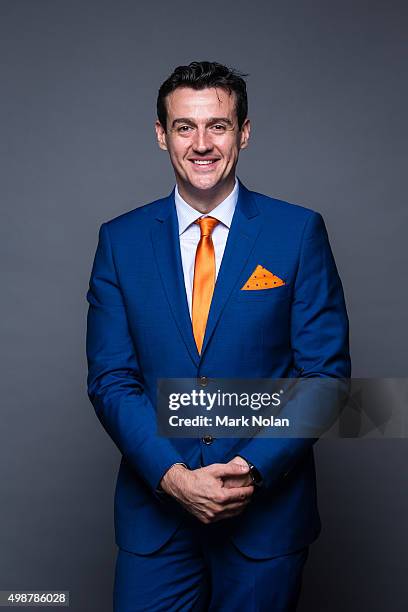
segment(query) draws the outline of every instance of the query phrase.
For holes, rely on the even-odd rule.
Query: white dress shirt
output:
[[[238,197],[239,184],[237,178],[235,178],[235,184],[231,193],[207,215],[201,213],[188,204],[180,195],[176,183],[175,190],[175,203],[178,221],[181,256],[182,262],[185,286],[190,316],[192,316],[192,298],[194,274],[194,269],[196,250],[201,236],[200,227],[193,222],[202,217],[211,216],[221,221],[214,229],[212,233],[212,239],[215,253],[216,277],[217,278],[226,244],[231,223]]]

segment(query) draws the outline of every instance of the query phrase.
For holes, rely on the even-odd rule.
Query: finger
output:
[[[218,514],[213,518],[211,522],[216,522],[230,518],[232,518],[240,515],[245,509],[248,504],[245,504],[240,506],[233,510],[229,510],[222,513]]]
[[[217,510],[217,515],[219,514],[224,515],[237,510],[242,509],[247,506],[251,502],[250,498],[245,499],[247,500],[243,500],[239,502],[233,502],[227,505],[220,508],[219,513]]]
[[[226,506],[217,505],[212,507],[211,509],[203,513],[210,522],[229,516],[231,516],[239,511],[242,511],[250,502],[250,498],[245,500],[231,503]]]
[[[254,485],[248,485],[250,486],[224,488],[225,496],[223,505],[229,504],[229,503],[242,501],[248,498],[251,498],[254,490]]]
[[[244,487],[252,486],[253,482],[251,478],[247,475],[243,475],[245,476],[237,477],[229,477],[225,479],[223,479],[223,487],[227,488],[231,488]]]
[[[238,476],[249,473],[249,466],[236,463],[230,462],[226,464],[214,464],[207,466],[209,470],[214,476],[219,477]]]

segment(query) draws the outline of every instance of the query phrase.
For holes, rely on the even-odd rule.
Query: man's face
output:
[[[180,87],[166,97],[167,113],[167,132],[165,132],[159,121],[156,121],[156,132],[160,148],[168,151],[177,179],[183,183],[201,190],[207,190],[226,184],[233,180],[240,150],[247,146],[251,124],[247,118],[239,132],[238,123],[235,108],[235,93],[227,91],[220,87],[195,90],[189,87]]]

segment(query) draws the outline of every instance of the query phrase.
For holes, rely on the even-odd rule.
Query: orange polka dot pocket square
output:
[[[247,291],[254,290],[259,290],[276,288],[286,284],[285,281],[280,278],[271,272],[261,265],[257,265],[254,271],[241,288],[241,290]]]

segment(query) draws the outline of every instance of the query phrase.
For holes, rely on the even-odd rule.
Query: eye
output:
[[[186,133],[189,129],[192,129],[191,126],[183,125],[184,126],[180,126],[177,131],[182,133]]]
[[[221,124],[217,124],[212,127],[216,130],[214,131],[223,131],[225,130],[225,126]]]

